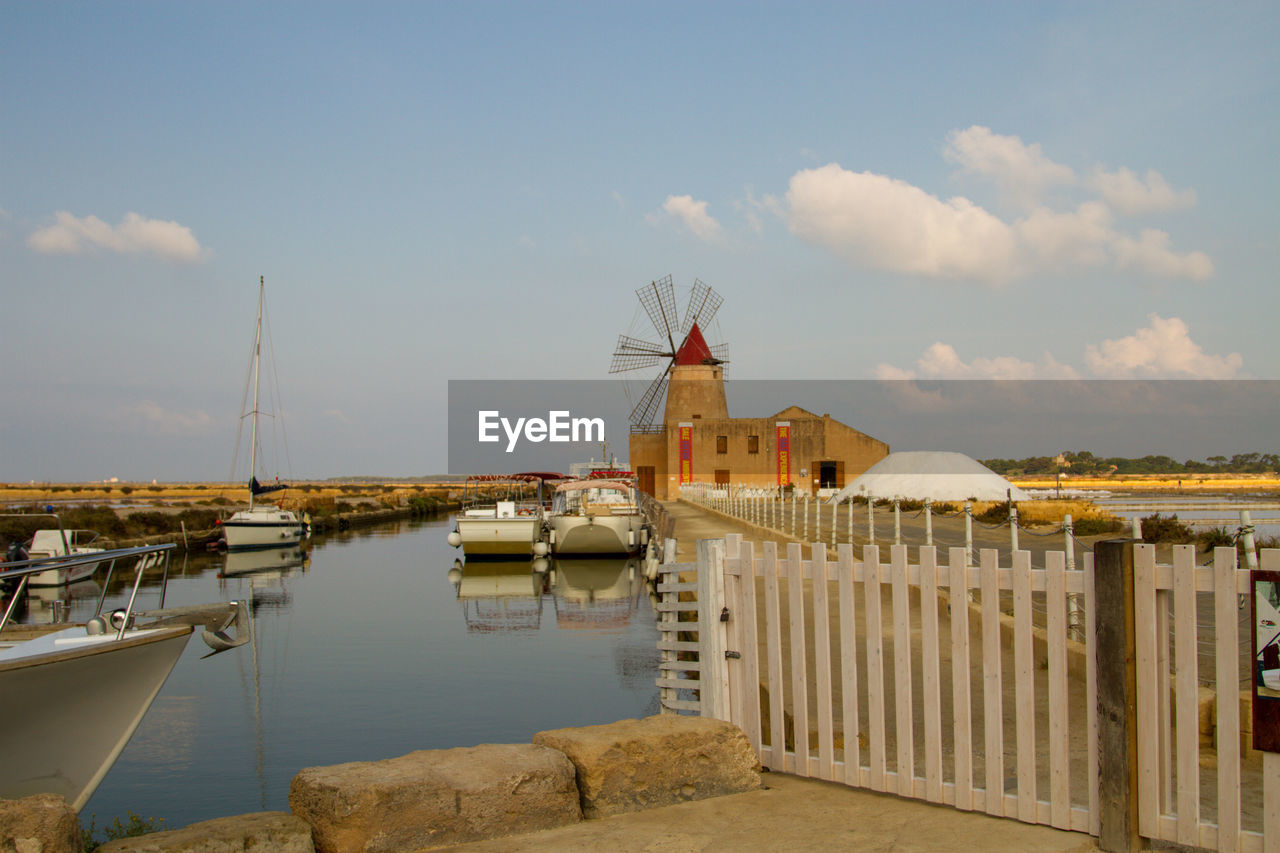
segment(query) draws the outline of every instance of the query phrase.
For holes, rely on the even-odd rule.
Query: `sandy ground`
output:
[[[780,774],[764,774],[767,789],[580,823],[570,827],[446,848],[461,853],[595,853],[599,851],[644,851],[648,853],[755,853],[759,851],[969,851],[1044,853],[1068,853],[1097,849],[1089,836],[1055,830],[848,788],[844,786]]]

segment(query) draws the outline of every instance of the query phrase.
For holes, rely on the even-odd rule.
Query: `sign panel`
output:
[[[783,486],[789,483],[791,478],[790,461],[790,421],[776,422],[777,485]]]
[[[679,480],[681,484],[693,482],[692,461],[692,437],[693,427],[692,423],[679,423],[678,427],[680,462],[680,471]]]
[[[1280,571],[1255,570],[1251,572],[1252,604],[1252,632],[1253,736],[1254,748],[1261,751],[1280,752]]]

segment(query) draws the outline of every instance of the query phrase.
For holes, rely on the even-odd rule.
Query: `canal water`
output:
[[[124,752],[80,815],[85,826],[94,814],[98,828],[131,812],[177,829],[194,821],[263,810],[287,810],[289,782],[302,767],[396,757],[416,750],[526,741],[540,730],[602,723],[657,713],[657,630],[641,567],[626,561],[557,561],[544,573],[533,572],[529,562],[454,565],[459,553],[445,543],[451,519],[402,522],[317,540],[305,551],[265,552],[174,557],[166,604],[171,606],[229,599],[253,599],[255,630],[253,643],[206,659],[204,642],[194,638]],[[99,588],[92,582],[86,595],[72,601],[71,618],[91,616]],[[158,586],[144,586],[139,607],[158,604]],[[128,592],[112,582],[107,604],[126,601]],[[85,696],[85,725],[93,725],[93,698]],[[39,605],[32,605],[29,619],[41,620]]]

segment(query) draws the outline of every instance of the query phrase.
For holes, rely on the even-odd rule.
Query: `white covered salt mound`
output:
[[[893,452],[850,483],[835,496],[834,500],[844,500],[854,497],[929,499],[936,501],[962,502],[970,498],[987,501],[1004,501],[1010,494],[1014,501],[1030,500],[1030,495],[969,456],[958,452],[932,451]]]

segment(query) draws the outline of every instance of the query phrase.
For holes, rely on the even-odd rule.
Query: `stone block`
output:
[[[0,799],[0,851],[15,851],[19,853],[79,853],[82,849],[81,832],[77,814],[63,796],[51,794],[37,794],[14,800]]]
[[[289,798],[292,811],[312,826],[316,849],[321,853],[394,853],[506,836],[576,823],[582,819],[573,765],[560,751],[530,744],[508,745],[490,744],[473,747],[415,752],[398,758],[303,769],[292,781]]]
[[[758,761],[744,733],[733,724],[708,718],[662,715],[636,720],[625,720],[605,725],[544,731],[534,736],[533,742],[562,751],[574,763],[585,818],[596,818],[762,788]]]
[[[262,812],[198,822],[183,828],[110,841],[98,848],[98,853],[314,853],[310,826],[299,818],[284,812]]]

